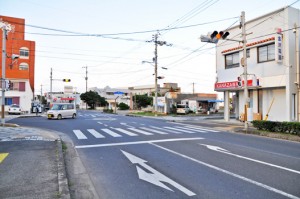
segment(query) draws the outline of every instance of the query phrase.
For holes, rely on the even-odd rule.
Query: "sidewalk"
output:
[[[62,144],[58,135],[52,132],[34,128],[20,127],[0,127],[0,199],[39,198],[47,199],[60,198],[70,198],[62,150]]]

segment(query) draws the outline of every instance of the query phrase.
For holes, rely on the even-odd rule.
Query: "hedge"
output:
[[[286,122],[270,121],[256,120],[252,122],[254,127],[258,129],[259,130],[263,130],[273,132],[277,132],[290,134],[294,134],[300,136],[300,122]]]
[[[113,113],[113,110],[111,109],[103,109],[103,112],[106,113]]]

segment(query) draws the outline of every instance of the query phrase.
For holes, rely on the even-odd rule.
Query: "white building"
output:
[[[299,121],[299,38],[300,10],[290,7],[285,7],[249,21],[246,20],[247,46],[247,74],[249,90],[250,107],[254,113],[260,113],[263,119],[268,113],[268,120],[277,121]],[[234,102],[236,117],[239,117],[244,111],[245,100],[243,87],[239,87],[237,78],[243,74],[244,69],[240,62],[243,55],[242,43],[229,40],[242,40],[240,27],[236,26],[227,30],[230,34],[227,41],[220,40],[216,49],[216,64],[217,80],[215,86],[215,91],[224,92],[225,108],[224,120],[229,120],[229,95],[231,91],[235,96]],[[259,85],[252,84],[258,79]]]
[[[30,84],[28,79],[11,79],[12,87],[10,90],[5,92],[5,103],[6,105],[17,104],[21,106],[22,111],[29,113],[31,109],[31,104],[33,97],[33,93],[31,89]],[[5,106],[5,111],[8,111],[9,106]]]

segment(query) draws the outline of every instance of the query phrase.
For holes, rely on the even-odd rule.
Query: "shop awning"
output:
[[[224,102],[224,100],[206,100],[209,102]]]

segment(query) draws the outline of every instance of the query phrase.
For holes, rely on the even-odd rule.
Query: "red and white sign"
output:
[[[233,81],[231,82],[221,82],[215,83],[215,90],[220,90],[233,89],[237,89],[242,88],[238,86],[238,81]],[[252,81],[252,79],[249,79],[247,82],[249,83],[247,84],[249,87],[253,86]],[[242,81],[242,86],[244,86],[244,81]],[[256,86],[257,86],[260,84],[258,83]]]

